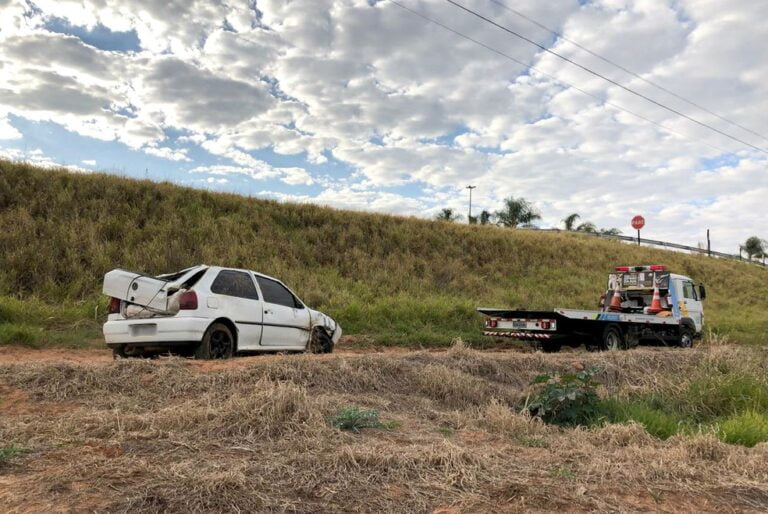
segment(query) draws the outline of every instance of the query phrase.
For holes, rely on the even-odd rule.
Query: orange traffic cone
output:
[[[653,296],[651,305],[648,310],[648,314],[657,314],[663,310],[661,306],[660,299],[660,293],[658,285],[658,282],[655,282]]]
[[[614,311],[621,311],[621,300],[620,279],[616,281],[614,292],[609,306],[609,310]]]

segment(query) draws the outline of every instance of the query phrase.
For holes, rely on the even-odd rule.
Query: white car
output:
[[[110,297],[107,322],[103,326],[105,341],[117,357],[138,356],[171,350],[203,359],[229,358],[236,352],[287,351],[331,352],[341,336],[342,329],[332,318],[318,311],[310,309],[287,287],[277,279],[248,270],[201,265],[175,273],[155,277],[118,269],[109,272],[104,276],[103,293]]]

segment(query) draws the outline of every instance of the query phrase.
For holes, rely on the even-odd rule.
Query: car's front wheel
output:
[[[232,357],[234,353],[234,338],[230,329],[225,325],[221,323],[214,323],[207,330],[201,342],[195,350],[194,355],[195,359],[226,359]]]
[[[333,349],[333,342],[331,338],[324,329],[316,328],[312,333],[307,350],[311,353],[331,353]]]

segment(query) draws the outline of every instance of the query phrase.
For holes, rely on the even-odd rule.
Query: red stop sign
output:
[[[643,228],[645,224],[645,220],[641,215],[637,215],[631,219],[631,224],[634,229],[639,230]]]

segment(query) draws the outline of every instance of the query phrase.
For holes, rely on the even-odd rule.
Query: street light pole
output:
[[[467,187],[465,188],[469,190],[469,210],[468,223],[471,224],[472,216],[471,217],[472,207],[472,190],[476,188],[478,186],[471,185],[465,186]]]

